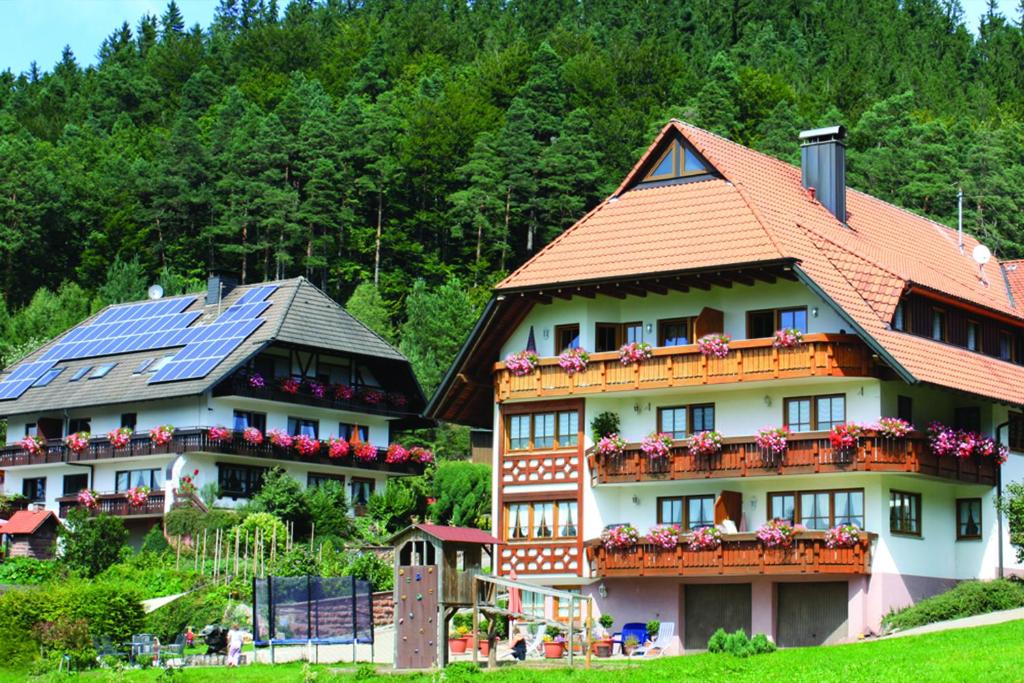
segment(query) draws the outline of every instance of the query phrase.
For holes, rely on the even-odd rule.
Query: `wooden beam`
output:
[[[587,288],[578,288],[575,293],[580,296],[585,297],[590,299],[594,299],[596,295],[593,291]]]
[[[619,284],[618,287],[619,290],[627,294],[642,297],[646,297],[647,293],[647,290],[642,288],[624,284]]]
[[[648,282],[644,284],[648,290],[656,294],[664,295],[668,294],[669,288],[657,282]]]
[[[750,274],[754,279],[762,281],[771,284],[773,284],[778,280],[774,274],[767,272],[763,270],[755,270],[750,272]]]
[[[741,284],[749,286],[753,286],[755,282],[754,278],[748,275],[743,273],[738,272],[732,276],[733,281],[737,282]]]
[[[680,282],[690,287],[707,291],[710,289],[710,283],[700,280],[696,278],[688,278],[680,277]]]
[[[721,276],[721,274],[705,274],[698,276],[715,285],[725,288],[732,288],[732,280],[727,276]]]
[[[601,289],[599,285],[596,289],[596,294],[602,294],[616,298],[620,299],[624,299],[626,295],[622,292],[615,288]]]
[[[561,289],[551,292],[552,296],[562,299],[566,300],[570,300],[573,296],[572,292],[567,292]]]
[[[677,279],[667,282],[666,283],[666,287],[672,290],[677,291],[684,293],[688,293],[690,291],[690,287]]]

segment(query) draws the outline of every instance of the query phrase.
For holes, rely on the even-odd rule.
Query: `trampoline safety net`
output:
[[[327,644],[373,643],[373,616],[371,587],[369,582],[351,577],[325,577],[299,576],[295,577],[270,577],[254,579],[253,592],[253,628],[255,645],[259,646],[268,645],[272,639],[275,644],[304,643],[309,642]]]

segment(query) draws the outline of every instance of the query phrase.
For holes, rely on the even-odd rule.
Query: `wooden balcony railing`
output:
[[[827,432],[797,434],[789,438],[785,453],[777,454],[759,449],[753,437],[724,438],[722,452],[709,456],[693,456],[681,441],[676,441],[668,458],[650,458],[641,451],[639,444],[630,444],[623,455],[610,457],[598,456],[591,449],[588,453],[592,479],[594,484],[694,479],[720,477],[736,477],[854,471],[901,472],[930,475],[972,483],[996,485],[999,465],[993,458],[973,458],[939,457],[933,454],[924,435],[917,433],[905,438],[889,438],[870,432],[862,436],[856,448],[838,450],[831,447]]]
[[[273,378],[268,378],[262,387],[253,387],[246,375],[235,375],[214,388],[214,396],[239,396],[293,404],[313,406],[339,410],[396,417],[412,417],[417,415],[416,407],[408,405],[408,398],[402,396],[402,405],[395,405],[395,393],[377,389],[384,396],[379,402],[371,403],[359,398],[362,394],[362,387],[354,387],[355,395],[349,400],[337,399],[328,392],[322,397],[313,396],[304,386],[294,393],[284,391]]]
[[[209,438],[208,428],[175,429],[171,442],[158,446],[151,441],[148,434],[136,433],[124,448],[114,448],[105,436],[92,438],[84,451],[77,453],[68,448],[61,440],[51,440],[44,445],[41,453],[31,454],[19,446],[8,446],[0,450],[0,467],[69,462],[81,462],[138,457],[152,455],[167,455],[196,452],[219,453],[251,456],[275,461],[286,460],[328,466],[340,466],[385,471],[394,474],[421,474],[424,468],[423,464],[413,463],[389,464],[384,462],[386,449],[378,447],[376,461],[368,462],[355,459],[351,454],[342,458],[328,458],[327,453],[328,442],[322,440],[319,454],[311,457],[301,455],[293,448],[282,448],[272,445],[268,439],[258,446],[250,445],[242,439],[241,433],[235,433],[230,441],[216,441]]]
[[[103,513],[120,516],[145,517],[162,516],[164,513],[165,491],[151,491],[143,505],[136,507],[129,504],[126,493],[102,493],[97,496],[98,504],[95,509],[97,513]],[[58,498],[60,518],[66,518],[69,511],[73,508],[82,507],[78,500],[77,495],[71,495]]]
[[[825,531],[804,531],[796,533],[791,548],[766,548],[753,533],[726,534],[720,546],[714,550],[694,551],[682,544],[671,549],[649,544],[640,544],[628,550],[609,550],[597,541],[589,541],[587,550],[593,573],[601,577],[673,576],[706,577],[727,575],[848,574],[870,574],[870,550],[872,534],[863,534],[859,544],[851,548],[828,549],[825,542]]]
[[[872,376],[874,371],[870,351],[858,337],[849,334],[806,334],[804,343],[796,349],[776,349],[771,338],[732,341],[728,356],[722,359],[705,358],[695,345],[654,348],[652,359],[629,366],[622,366],[617,352],[592,353],[586,370],[570,376],[559,366],[557,357],[541,359],[537,372],[521,377],[513,376],[501,361],[494,366],[496,398],[499,402],[516,398],[548,397],[644,389],[654,389],[725,383],[822,376]]]

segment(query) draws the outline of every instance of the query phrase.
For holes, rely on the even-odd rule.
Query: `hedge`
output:
[[[906,629],[931,623],[1020,607],[1024,607],[1024,581],[999,579],[990,581],[965,581],[948,591],[920,601],[899,611],[889,613],[883,620],[886,626],[897,629]]]

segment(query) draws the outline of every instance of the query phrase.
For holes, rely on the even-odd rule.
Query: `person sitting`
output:
[[[510,642],[511,651],[514,658],[519,661],[524,661],[526,657],[526,650],[527,648],[525,635],[521,629],[517,628],[515,633]]]

